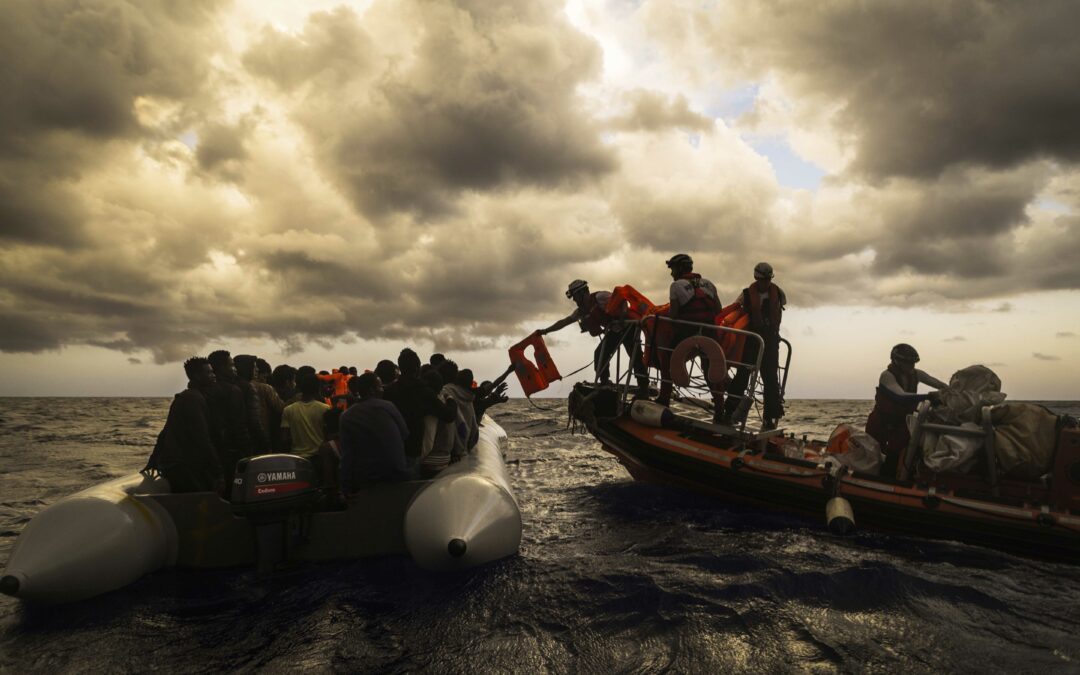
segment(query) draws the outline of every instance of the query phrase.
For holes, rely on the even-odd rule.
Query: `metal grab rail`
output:
[[[752,331],[655,315],[651,315],[636,321],[627,321],[619,340],[612,343],[614,354],[608,355],[604,363],[610,362],[610,356],[615,356],[616,364],[615,382],[626,385],[619,402],[619,413],[625,408],[634,372],[634,365],[644,354],[642,342],[638,339],[628,368],[623,369],[621,344],[628,330],[639,330],[648,345],[648,355],[674,352],[676,345],[662,346],[657,343],[658,329],[662,321],[674,326],[687,326],[693,328],[697,334],[715,336],[718,342],[725,333],[755,341],[756,347],[754,361],[728,361],[729,368],[747,368],[750,372],[746,388],[742,395],[727,394],[727,396],[750,401],[749,405],[741,403],[738,423],[740,430],[744,430],[750,408],[755,408],[761,418],[760,402],[757,395],[763,391],[759,377],[766,342],[762,336]],[[785,394],[792,353],[790,342],[779,336],[778,349],[782,344],[785,352],[783,360],[778,357],[778,395],[782,401]],[[659,367],[659,363],[650,362],[643,373],[650,383],[670,382],[670,376]],[[711,391],[704,377],[694,377],[691,369],[692,390],[697,389],[702,393]],[[652,368],[659,370],[659,377],[652,377]],[[682,396],[684,400],[695,400],[691,397]],[[744,342],[743,354],[747,349]]]

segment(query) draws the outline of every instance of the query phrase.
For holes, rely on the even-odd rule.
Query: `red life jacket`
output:
[[[680,279],[689,281],[693,291],[693,296],[685,303],[680,306],[678,312],[678,318],[682,320],[693,321],[712,324],[717,313],[718,300],[707,292],[705,287],[701,282],[701,275],[696,273],[688,273],[680,277]]]
[[[605,308],[598,301],[597,297],[600,292],[590,293],[585,303],[584,316],[578,321],[582,332],[588,332],[592,337],[600,336],[604,332],[612,317],[606,313]]]
[[[883,452],[887,455],[903,450],[908,444],[910,437],[906,421],[907,415],[914,413],[919,401],[915,397],[899,399],[879,386],[875,393],[875,405],[867,421],[866,432],[878,441]],[[917,378],[903,375],[890,364],[888,370],[893,374],[901,388],[908,393],[916,393],[918,383]]]
[[[782,310],[779,300],[779,287],[770,282],[767,293],[767,313],[762,312],[764,303],[756,283],[743,290],[743,305],[750,317],[750,329],[759,334],[772,333],[778,333],[782,316]]]

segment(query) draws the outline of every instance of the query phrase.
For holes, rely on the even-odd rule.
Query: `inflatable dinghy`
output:
[[[339,511],[312,511],[316,491],[305,478],[306,461],[285,454],[248,458],[238,470],[245,485],[238,484],[232,504],[213,493],[170,494],[167,481],[136,474],[106,482],[65,498],[41,511],[28,523],[16,543],[0,582],[0,592],[29,601],[55,603],[82,600],[125,586],[147,574],[168,567],[201,569],[253,565],[267,572],[284,563],[346,559],[386,555],[410,555],[420,567],[430,570],[462,569],[490,562],[518,552],[523,522],[506,475],[503,455],[507,434],[486,416],[476,445],[468,456],[429,480],[375,485],[349,496],[346,509]]]

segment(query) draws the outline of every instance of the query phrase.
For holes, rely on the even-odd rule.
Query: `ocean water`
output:
[[[834,538],[816,521],[737,507],[670,488],[637,483],[591,437],[568,432],[564,400],[513,401],[492,411],[509,435],[508,468],[525,522],[520,555],[458,574],[428,574],[401,558],[309,565],[269,579],[259,579],[249,570],[159,572],[103,597],[71,605],[35,608],[0,595],[0,671],[14,673],[122,672],[297,671],[482,673],[817,672],[1080,672],[1080,566],[1036,561],[970,545],[861,532],[850,538]],[[0,399],[0,563],[5,562],[21,528],[39,509],[80,488],[140,469],[168,412],[168,399],[34,399]],[[839,422],[865,419],[870,401],[790,401],[786,429],[822,438]],[[1080,402],[1051,403],[1058,412],[1080,413]]]

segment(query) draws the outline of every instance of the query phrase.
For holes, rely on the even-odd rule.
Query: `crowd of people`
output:
[[[506,401],[506,370],[499,378],[476,385],[473,372],[436,353],[424,364],[415,350],[404,348],[395,361],[383,360],[361,374],[356,367],[342,366],[329,371],[283,364],[273,368],[262,358],[217,350],[204,357],[192,357],[183,364],[189,386],[174,397],[164,426],[143,472],[165,476],[173,492],[215,491],[226,496],[238,459],[262,454],[289,453],[311,460],[330,500],[340,502],[343,496],[371,483],[429,478],[465,456],[479,440],[479,423],[488,407]]]

